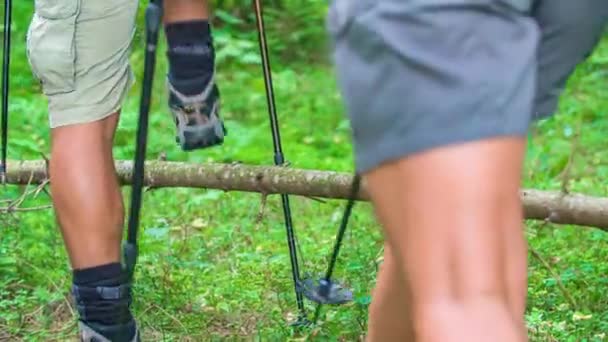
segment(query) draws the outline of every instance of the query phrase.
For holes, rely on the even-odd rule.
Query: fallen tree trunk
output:
[[[351,174],[329,171],[307,170],[276,166],[258,166],[239,164],[220,164],[214,163],[198,164],[163,161],[146,161],[145,185],[156,188],[178,187],[185,188],[204,188],[233,191],[255,192],[269,194],[278,194],[283,193],[311,197],[341,199],[348,199],[352,178]],[[563,194],[558,192],[523,189],[522,195],[526,219],[543,220],[558,224],[569,224],[599,228],[608,232],[608,198],[595,197],[578,194]],[[49,179],[45,161],[9,161],[7,167],[7,182],[11,184],[38,184]],[[129,161],[116,161],[120,181],[124,186],[131,183],[133,162]],[[364,185],[357,198],[362,201],[370,201]]]

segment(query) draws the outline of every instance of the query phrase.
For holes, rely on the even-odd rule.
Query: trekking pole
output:
[[[1,144],[2,144],[0,160],[0,184],[6,184],[7,160],[8,136],[8,112],[9,90],[10,60],[11,32],[12,0],[5,0],[4,23],[3,46],[3,57],[2,80],[2,101]]]
[[[159,29],[163,12],[163,4],[162,0],[151,0],[146,9],[145,17],[146,35],[145,60],[140,109],[136,142],[136,148],[132,180],[132,188],[130,214],[128,225],[127,241],[124,247],[125,262],[131,278],[133,276],[135,265],[137,261],[138,252],[137,245],[137,236],[142,202],[142,198],[144,175],[144,167],[146,151],[148,123],[156,60],[156,50],[157,46]]]
[[[270,64],[266,39],[262,5],[260,0],[254,0],[254,5],[258,35],[259,48],[262,59],[262,64],[270,123],[273,141],[274,151],[274,159],[275,165],[279,166],[284,165],[285,161],[281,142],[280,131],[276,109]],[[281,194],[282,204],[287,235],[287,240],[289,249],[293,280],[297,303],[298,308],[300,312],[300,317],[293,325],[305,325],[308,323],[307,316],[304,306],[302,294],[299,289],[300,275],[297,252],[295,242],[295,236],[292,221],[289,198],[287,194]]]
[[[351,215],[360,186],[360,175],[356,174],[353,180],[351,195],[345,209],[335,243],[329,265],[324,278],[320,280],[320,286],[316,289],[317,293],[318,304],[315,313],[313,320],[313,325],[317,322],[320,312],[322,304],[342,304],[353,299],[350,291],[346,291],[336,286],[331,280],[333,272],[342,243],[344,234],[348,225],[348,221]]]

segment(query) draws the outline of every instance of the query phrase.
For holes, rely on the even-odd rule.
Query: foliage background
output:
[[[335,274],[355,289],[356,301],[346,306],[324,309],[321,327],[294,332],[286,323],[297,315],[280,203],[276,196],[269,197],[263,214],[260,218],[261,195],[245,193],[226,193],[210,190],[158,189],[145,195],[135,301],[134,306],[146,340],[181,341],[232,340],[358,340],[365,332],[367,310],[382,247],[382,237],[368,203],[357,206]],[[330,61],[324,22],[327,5],[323,0],[269,0],[265,2],[268,33],[285,154],[294,167],[327,170],[351,171],[353,162],[349,126],[345,118]],[[155,159],[164,151],[168,159],[198,163],[239,161],[250,164],[272,164],[273,154],[254,21],[249,0],[215,0],[214,29],[220,87],[229,137],[224,147],[184,154],[174,143],[174,127],[165,105],[164,73],[166,69],[164,37],[161,38],[147,158]],[[533,341],[608,341],[608,300],[605,295],[608,284],[608,235],[594,229],[527,222],[527,234],[530,247],[528,324]],[[73,339],[76,326],[74,311],[68,299],[70,275],[65,252],[51,210],[0,215],[0,340],[49,341]],[[608,40],[604,39],[593,55],[572,76],[556,117],[540,123],[530,135],[524,186],[545,189],[559,189],[566,185],[570,191],[602,196],[607,196],[608,154],[605,137],[608,130]],[[32,12],[32,1],[15,1],[14,8],[9,159],[37,159],[50,152],[46,102],[30,72],[24,49],[25,32]],[[292,207],[304,273],[321,274],[326,266],[343,203],[339,201],[318,202],[294,197]],[[136,84],[126,104],[116,139],[115,154],[120,160],[133,158],[140,84]],[[140,79],[143,68],[143,4],[131,59]],[[8,186],[0,191],[0,205],[23,194],[23,187]],[[49,205],[48,195],[27,199],[23,206]]]

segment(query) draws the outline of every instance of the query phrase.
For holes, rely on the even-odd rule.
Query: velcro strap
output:
[[[131,302],[130,291],[132,287],[128,284],[116,286],[103,286],[91,287],[72,285],[72,293],[76,303],[75,304],[81,320],[86,321],[95,321],[106,320],[110,317],[120,321],[129,319],[129,309]]]
[[[131,284],[124,284],[117,286],[111,287],[107,286],[87,287],[75,285],[72,286],[72,293],[76,300],[79,301],[83,299],[93,299],[114,300],[118,300],[124,298],[129,298],[130,296]]]

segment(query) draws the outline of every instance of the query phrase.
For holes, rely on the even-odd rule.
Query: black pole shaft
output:
[[[331,284],[330,278],[332,276],[346,230],[351,213],[356,201],[356,197],[359,191],[361,179],[359,174],[355,174],[352,185],[351,193],[342,218],[341,224],[338,231],[331,258],[326,273],[324,280],[326,280],[327,284]],[[318,319],[322,305],[318,304],[316,308],[313,320],[313,323],[316,323]],[[329,291],[332,290],[328,288],[325,290]]]
[[[260,52],[262,57],[262,63],[270,122],[272,134],[274,150],[274,159],[275,165],[283,165],[285,161],[282,149],[279,125],[275,102],[270,64],[266,39],[262,6],[260,0],[254,0],[254,4]],[[288,242],[294,285],[298,307],[303,319],[306,315],[303,300],[303,294],[299,291],[300,275],[296,245],[288,194],[282,194],[281,196]]]
[[[351,195],[348,202],[344,213],[342,219],[341,224],[339,229],[328,269],[327,268],[325,279],[328,280],[330,279],[333,273],[338,256],[342,243],[343,237],[345,233],[355,202],[356,195],[358,194],[360,185],[360,177],[358,174],[354,177],[352,186]]]
[[[0,182],[4,184],[6,180],[8,137],[8,113],[9,91],[10,59],[11,39],[12,5],[12,0],[5,0],[3,47],[3,58],[2,81],[2,120],[1,127],[2,143],[0,162]]]
[[[163,12],[162,4],[162,0],[152,0],[147,7],[145,16],[147,37],[146,42],[145,60],[139,118],[136,141],[136,149],[134,161],[134,167],[132,179],[132,188],[130,212],[128,225],[127,242],[125,249],[126,262],[131,274],[133,273],[137,257],[137,237],[142,201],[142,195],[144,183],[144,165],[146,152],[149,115],[153,86],[155,63],[156,65],[156,50],[158,39],[158,34]]]

